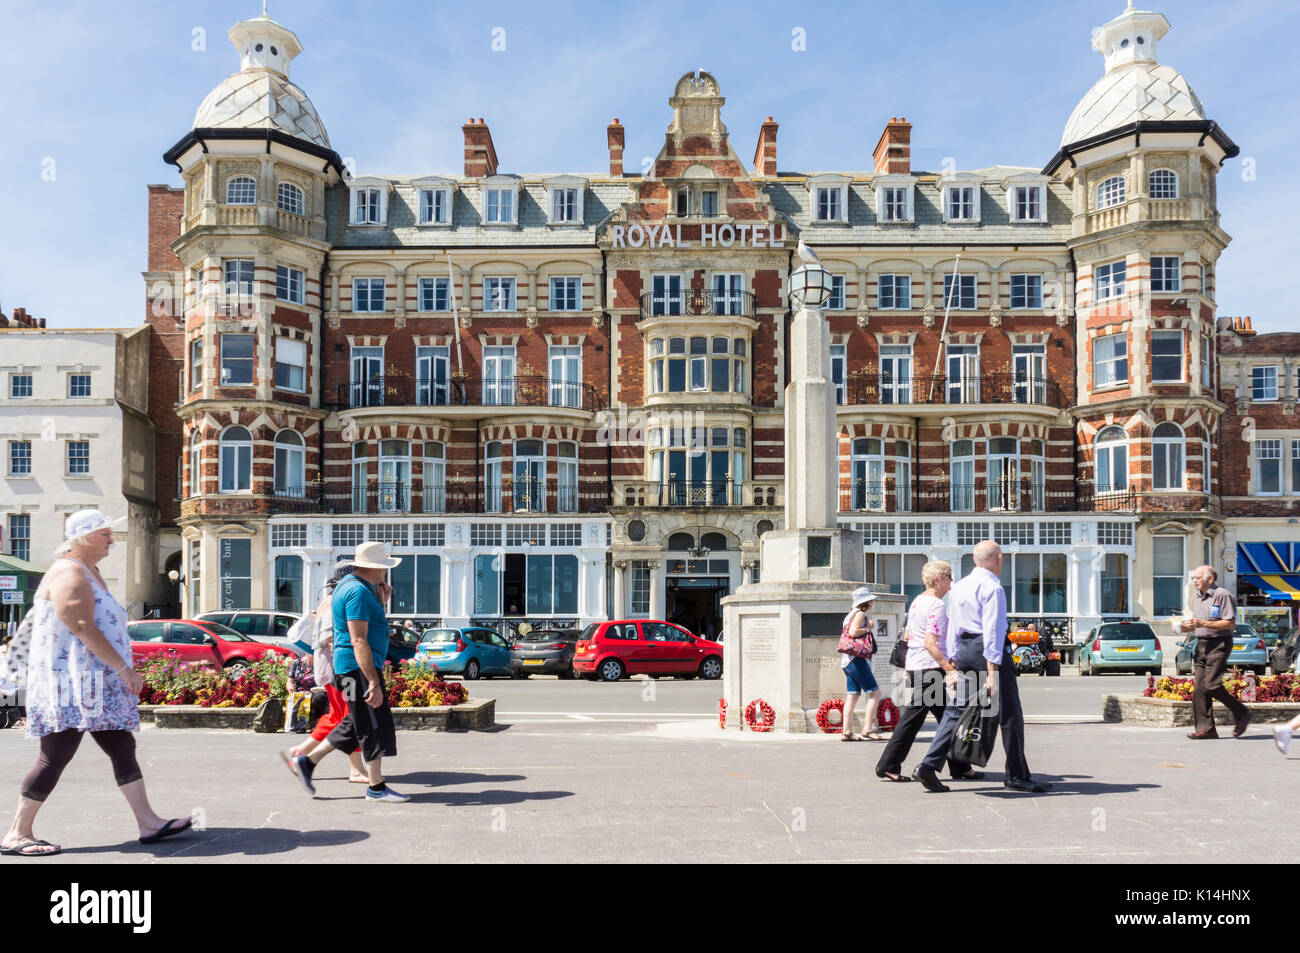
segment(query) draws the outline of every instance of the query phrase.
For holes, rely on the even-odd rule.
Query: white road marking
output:
[[[568,718],[581,721],[596,721],[594,717],[583,714],[575,713],[567,713]]]

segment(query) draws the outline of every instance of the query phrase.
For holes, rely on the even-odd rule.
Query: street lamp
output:
[[[820,310],[830,298],[833,291],[833,279],[830,273],[820,261],[809,261],[792,272],[790,277],[789,294],[792,307],[797,311],[805,307],[815,310]]]

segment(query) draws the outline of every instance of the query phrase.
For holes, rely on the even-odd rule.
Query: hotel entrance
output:
[[[730,593],[730,583],[729,576],[684,575],[680,576],[668,575],[666,585],[666,619],[699,636],[713,640],[718,639],[722,626],[722,613],[721,600]]]

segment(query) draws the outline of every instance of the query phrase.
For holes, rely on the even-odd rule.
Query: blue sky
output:
[[[427,4],[405,0],[270,0],[269,12],[303,42],[290,74],[312,99],[339,154],[354,159],[358,173],[457,173],[462,167],[461,124],[470,116],[487,118],[504,172],[603,171],[606,167],[605,125],[617,115],[626,128],[628,170],[659,150],[671,114],[666,101],[680,74],[701,66],[716,75],[728,100],[723,112],[737,155],[750,162],[760,122],[769,114],[779,120],[779,165],[782,170],[870,169],[872,149],[887,118],[901,114],[913,123],[913,167],[936,169],[951,155],[960,170],[998,164],[1040,167],[1053,155],[1072,107],[1102,72],[1102,58],[1089,47],[1089,32],[1123,10],[1123,0],[832,3],[732,2]],[[0,35],[8,40],[0,65],[0,195],[7,217],[0,249],[0,309],[20,306],[60,327],[131,325],[144,315],[146,183],[180,183],[160,155],[185,134],[203,97],[239,64],[225,33],[234,22],[259,14],[261,2],[0,2]],[[1259,330],[1296,329],[1299,315],[1287,304],[1299,231],[1300,177],[1290,168],[1300,156],[1300,69],[1294,47],[1300,8],[1293,0],[1164,0],[1140,5],[1165,13],[1173,27],[1158,47],[1160,61],[1178,68],[1251,165],[1231,159],[1219,175],[1222,225],[1233,238],[1218,270],[1219,314],[1251,314]],[[806,34],[806,51],[791,49],[796,27]],[[492,50],[495,29],[504,29],[505,51]],[[193,50],[196,28],[205,31],[206,49]]]

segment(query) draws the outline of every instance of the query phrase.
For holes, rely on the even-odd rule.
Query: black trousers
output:
[[[999,727],[1006,759],[1005,776],[1007,780],[1027,780],[1031,778],[1025,754],[1023,711],[1018,692],[1018,675],[1009,649],[1003,655],[998,671],[998,709]],[[949,749],[966,702],[959,691],[957,702],[946,709],[929,751],[922,763],[937,771]],[[983,687],[984,673],[967,665],[959,664],[958,668],[977,672],[980,677],[980,691]]]
[[[40,754],[36,764],[22,781],[21,796],[43,802],[53,790],[66,767],[76,753],[86,732],[76,729],[68,729],[63,731],[46,735],[40,738]],[[109,756],[117,783],[121,786],[141,779],[142,775],[135,754],[136,745],[133,732],[126,730],[104,730],[89,732],[94,741]]]
[[[1239,720],[1244,716],[1247,710],[1241,702],[1231,696],[1222,682],[1232,648],[1233,637],[1198,638],[1194,654],[1194,681],[1193,706],[1195,731],[1202,733],[1216,731],[1212,711],[1212,702],[1217,701],[1229,709],[1234,719]]]
[[[901,708],[899,721],[876,766],[876,771],[892,774],[901,774],[903,764],[928,713],[940,724],[949,700],[942,669],[927,669],[917,671],[907,671],[907,699]],[[949,773],[955,777],[968,773],[971,765],[948,757]]]
[[[348,701],[348,713],[325,739],[336,749],[348,755],[360,748],[363,760],[370,763],[384,757],[393,757],[397,754],[394,724],[382,673],[376,672],[382,701],[379,707],[371,708],[364,699],[367,684],[365,675],[358,669],[335,675],[335,685]]]

